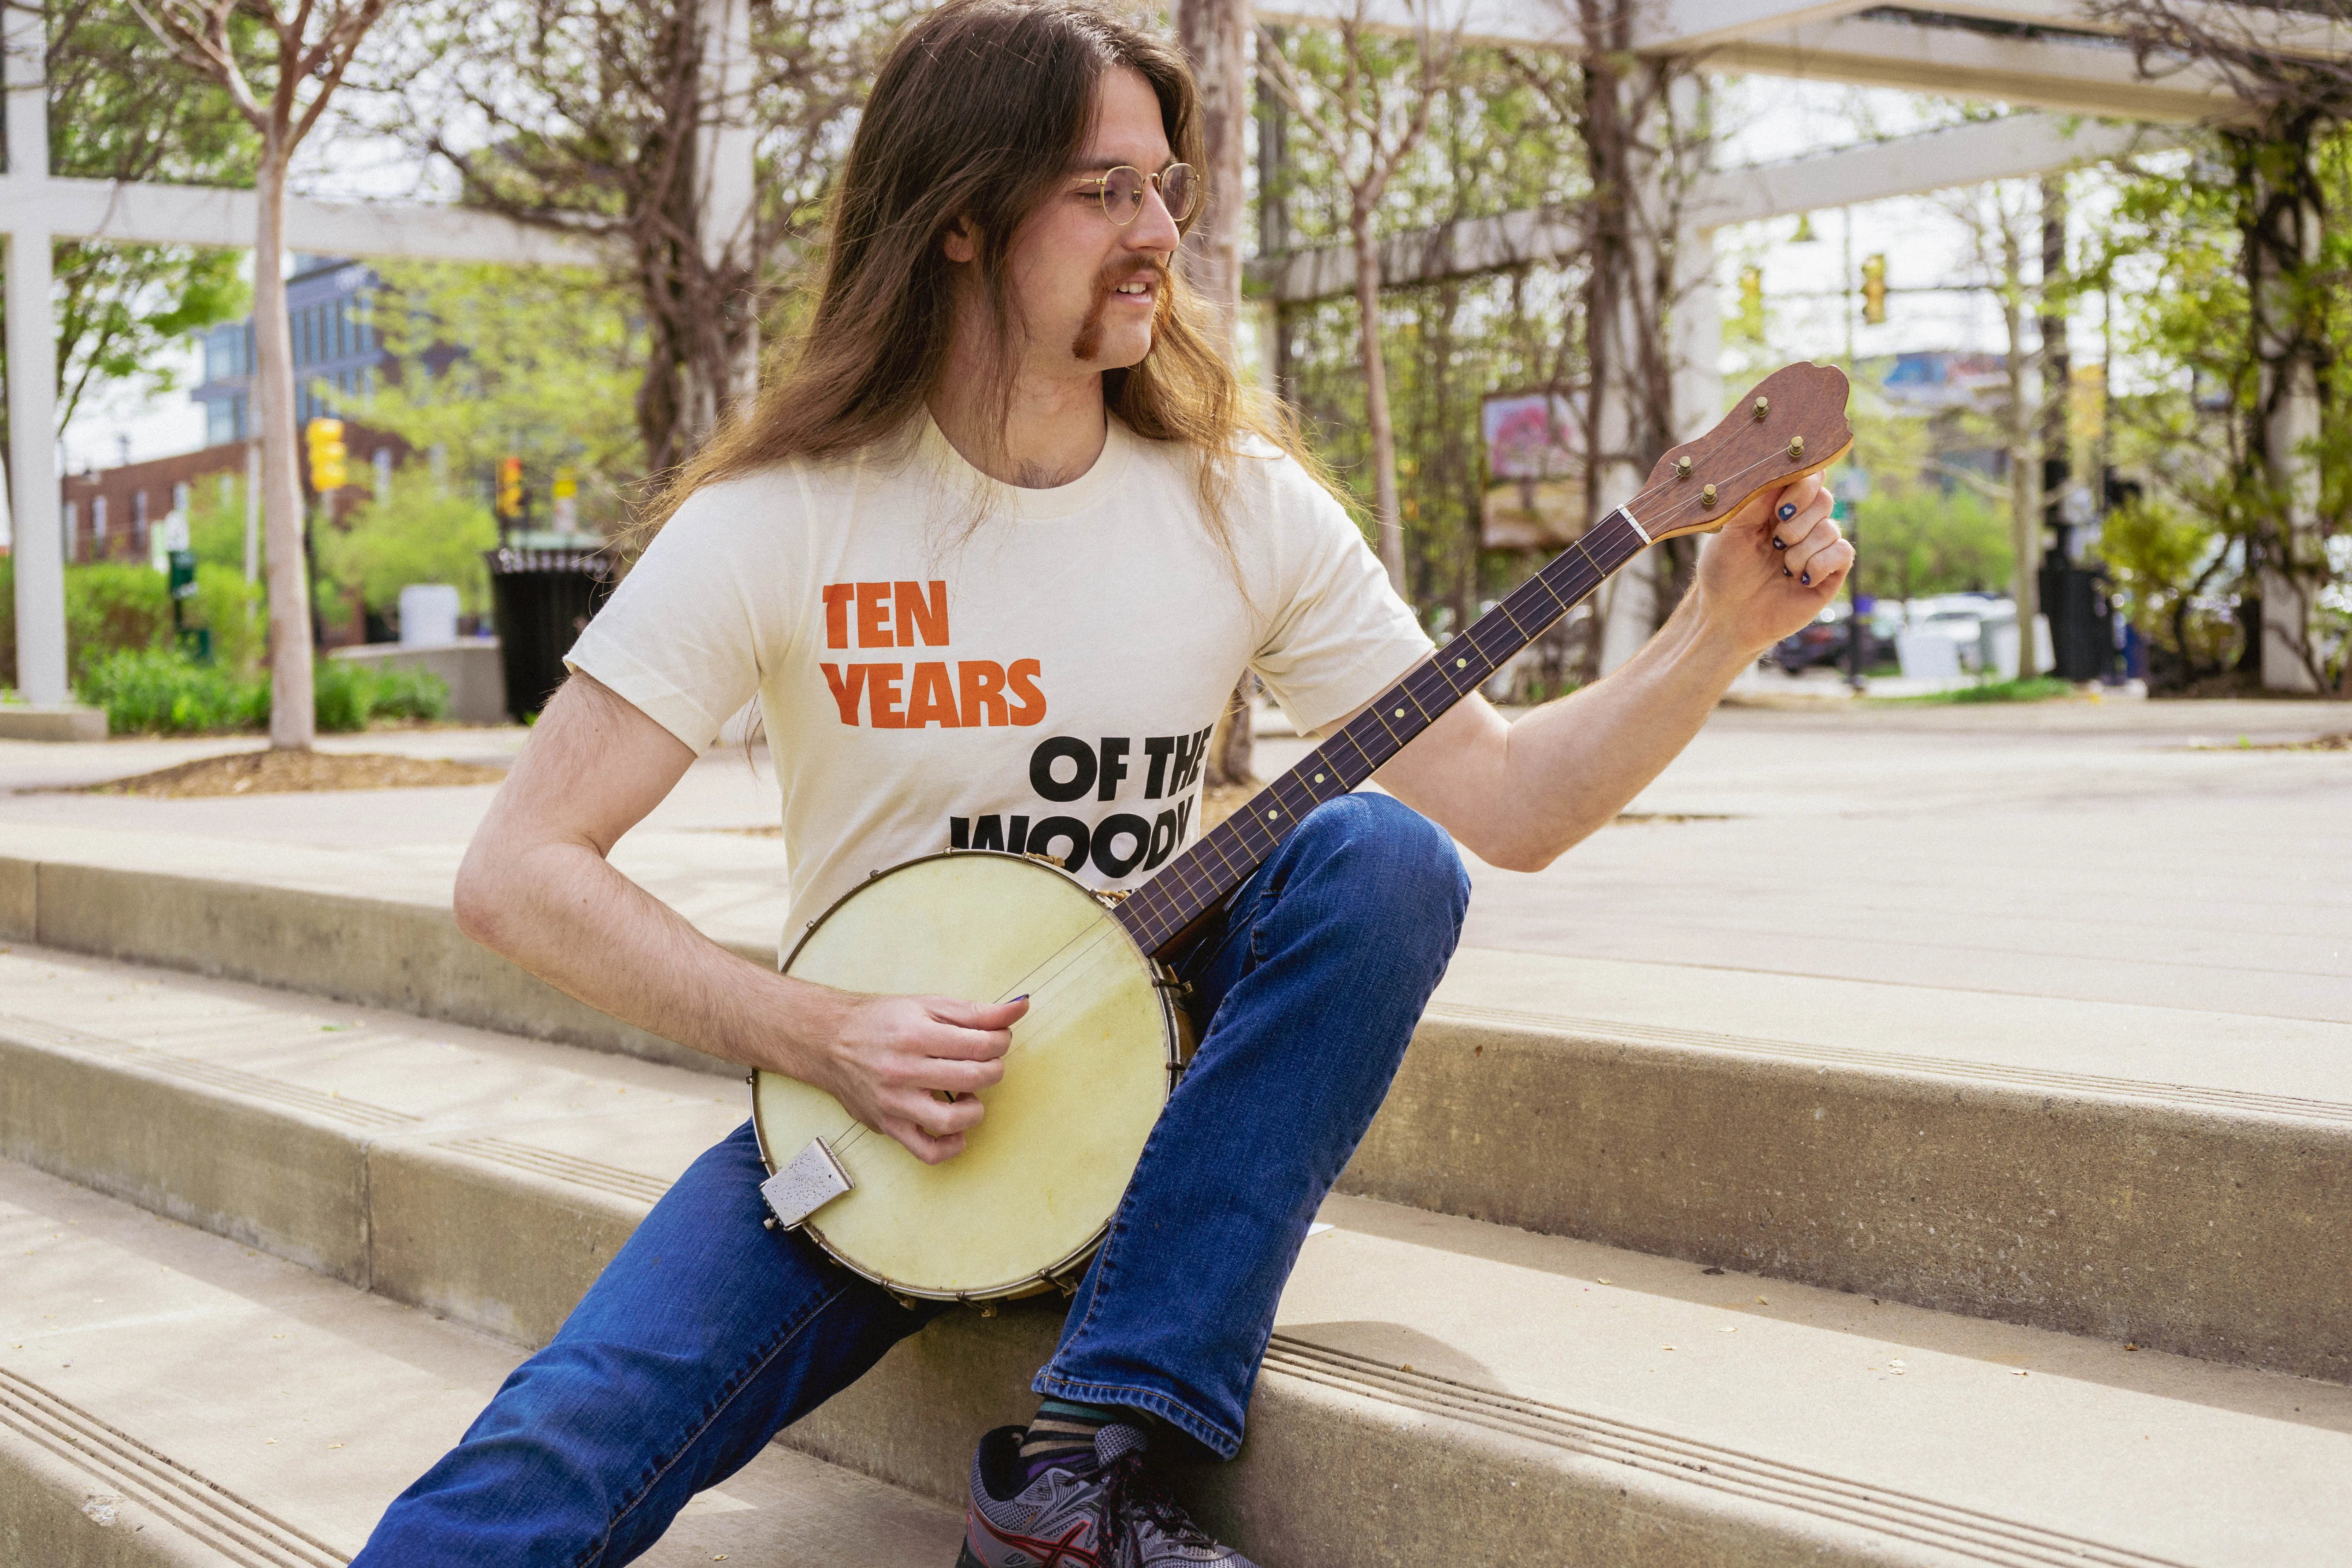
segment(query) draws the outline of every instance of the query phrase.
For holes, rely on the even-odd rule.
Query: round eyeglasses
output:
[[[1114,167],[1100,176],[1085,181],[1079,189],[1096,191],[1109,220],[1121,227],[1132,223],[1141,211],[1147,184],[1157,187],[1173,222],[1185,222],[1197,205],[1202,182],[1197,170],[1187,163],[1173,163],[1155,174],[1147,174],[1130,166]]]

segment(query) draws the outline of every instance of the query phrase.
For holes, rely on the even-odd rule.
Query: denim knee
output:
[[[1326,870],[1348,886],[1351,913],[1365,940],[1388,943],[1423,942],[1432,943],[1440,961],[1451,954],[1465,915],[1471,886],[1457,849],[1443,828],[1392,797],[1376,794],[1353,794],[1326,804],[1310,813],[1283,847],[1282,856],[1292,862],[1286,883],[1310,866]]]

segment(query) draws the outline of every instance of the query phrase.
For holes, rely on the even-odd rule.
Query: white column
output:
[[[740,268],[749,279],[758,259],[751,255],[755,224],[755,134],[751,123],[751,67],[748,0],[701,0],[702,25],[705,29],[706,121],[702,130],[701,242],[705,262],[715,274]],[[731,363],[729,384],[720,390],[721,407],[757,394],[759,346],[756,316],[749,299],[741,301],[744,318],[741,342]]]
[[[68,699],[58,464],[57,460],[55,332],[51,304],[51,235],[37,224],[16,226],[8,235],[5,283],[7,378],[17,676],[20,693],[31,702],[58,703]],[[10,5],[5,15],[4,78],[10,182],[44,181],[49,173],[45,80],[46,30],[43,11],[37,6]]]

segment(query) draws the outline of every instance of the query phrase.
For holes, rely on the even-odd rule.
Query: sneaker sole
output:
[[[955,1568],[985,1568],[984,1564],[974,1555],[967,1540],[960,1550]]]

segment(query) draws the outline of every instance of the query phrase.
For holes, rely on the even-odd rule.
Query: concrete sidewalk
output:
[[[1691,747],[1630,807],[1629,817],[1534,876],[1470,864],[1476,887],[1465,948],[1654,966],[1707,970],[2352,1024],[2352,753],[2238,750],[2352,731],[2352,704],[2284,702],[2055,704],[1718,711]],[[49,855],[446,906],[457,861],[493,791],[481,787],[172,801],[27,792],[123,776],[254,742],[121,741],[89,746],[0,742],[0,853]],[[707,755],[614,855],[624,870],[723,942],[773,945],[785,909],[778,795],[766,760],[732,744]],[[526,731],[400,731],[324,741],[322,746],[496,762],[513,756]],[[1263,738],[1259,771],[1270,774],[1304,754],[1307,742]]]

